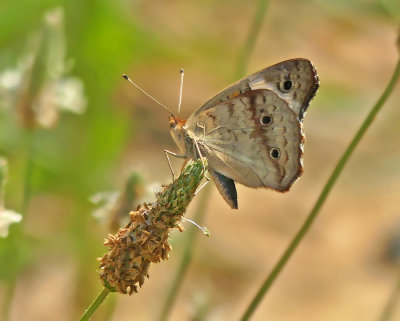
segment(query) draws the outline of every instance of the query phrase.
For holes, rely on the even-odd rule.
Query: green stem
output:
[[[394,313],[397,303],[399,299],[400,289],[400,274],[399,272],[398,277],[395,286],[385,306],[381,316],[380,315],[379,321],[389,321],[392,317]]]
[[[187,239],[185,245],[184,251],[180,265],[176,273],[170,289],[158,320],[163,321],[167,320],[176,299],[178,293],[181,287],[186,274],[187,270],[192,258],[193,247],[194,245],[195,239],[198,233],[198,229],[194,226],[187,232]],[[199,204],[193,219],[200,224],[204,216],[211,190],[210,185],[202,191],[201,199],[199,200]]]
[[[14,293],[16,282],[16,278],[12,277],[5,282],[5,291],[4,296],[3,307],[1,313],[2,318],[0,318],[0,320],[9,320],[12,303],[12,300]]]
[[[310,213],[300,229],[295,236],[285,251],[280,259],[266,279],[245,312],[241,319],[243,321],[248,320],[254,312],[260,302],[284,267],[287,262],[309,229],[338,178],[348,160],[369,127],[385,102],[390,95],[400,75],[400,59],[399,59],[392,77],[384,92],[364,121],[337,164]]]
[[[244,45],[239,53],[237,63],[236,73],[235,75],[236,79],[242,78],[244,76],[246,69],[248,60],[250,55],[253,50],[255,43],[262,25],[267,9],[269,1],[267,0],[260,0],[255,16]]]
[[[29,203],[31,195],[32,179],[33,175],[34,163],[33,159],[35,150],[35,130],[28,130],[27,135],[27,144],[26,149],[27,153],[24,179],[22,184],[23,186],[23,192],[21,204],[21,208],[20,212],[24,218],[27,213]],[[1,313],[1,320],[9,320],[9,315],[14,296],[17,279],[17,274],[15,276],[6,280],[7,296],[6,294]],[[8,238],[14,242],[23,237],[23,227],[24,219],[16,228],[13,235]]]
[[[96,311],[103,302],[110,292],[110,290],[104,287],[102,291],[100,292],[96,298],[84,313],[80,319],[80,321],[86,321],[90,319],[95,311]]]
[[[28,132],[28,134],[27,161],[25,171],[23,187],[23,193],[21,209],[21,215],[26,216],[29,203],[31,196],[32,184],[32,180],[34,168],[35,141],[36,132],[34,128]]]

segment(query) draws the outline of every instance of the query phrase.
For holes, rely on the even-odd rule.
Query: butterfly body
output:
[[[233,208],[237,208],[237,195],[234,181],[253,188],[264,187],[283,192],[287,191],[303,172],[302,159],[304,139],[302,121],[309,102],[315,94],[319,84],[317,74],[311,62],[305,59],[293,59],[276,64],[235,83],[210,100],[191,115],[187,121],[170,116],[171,135],[183,154],[188,158],[196,159],[202,156],[207,158],[209,172],[225,201]]]

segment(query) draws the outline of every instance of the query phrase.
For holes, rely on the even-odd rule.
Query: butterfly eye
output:
[[[290,80],[285,80],[281,82],[278,85],[279,90],[283,91],[281,92],[286,92],[290,91],[293,87],[293,82]]]
[[[262,116],[260,119],[260,123],[263,125],[267,125],[271,123],[272,121],[272,120],[271,116],[267,115],[266,116]]]
[[[270,156],[274,159],[279,159],[280,155],[280,153],[279,149],[275,148],[272,148],[270,151]]]

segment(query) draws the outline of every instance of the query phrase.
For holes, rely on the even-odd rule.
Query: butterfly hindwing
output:
[[[287,191],[293,183],[302,173],[302,147],[303,139],[301,122],[298,121],[296,113],[291,109],[285,101],[272,91],[265,90],[252,90],[204,110],[194,118],[190,117],[185,126],[188,133],[193,139],[197,141],[202,151],[208,160],[209,168],[232,180],[251,187],[269,187],[279,191]]]
[[[236,187],[234,182],[232,179],[228,178],[214,170],[210,168],[209,169],[209,173],[215,184],[219,192],[224,199],[232,209],[236,209],[238,208]]]

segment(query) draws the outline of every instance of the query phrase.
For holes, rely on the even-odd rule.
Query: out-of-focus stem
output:
[[[383,310],[382,314],[379,319],[379,321],[389,321],[393,317],[394,311],[399,300],[400,292],[400,271],[399,271],[395,286],[394,287]]]
[[[235,75],[236,79],[242,78],[244,76],[246,69],[248,60],[251,53],[252,52],[260,30],[266,13],[269,1],[267,0],[260,0],[254,18],[244,45],[239,53],[237,63],[236,71]]]
[[[24,179],[22,183],[23,188],[23,192],[21,204],[21,210],[20,212],[24,218],[25,216],[26,216],[31,194],[32,179],[33,175],[34,153],[35,146],[34,145],[35,137],[35,133],[34,129],[29,129],[27,132],[27,146],[26,148],[27,152],[25,172]],[[11,309],[12,304],[17,280],[17,275],[5,281],[7,291],[3,305],[1,313],[1,320],[9,321],[9,316]],[[19,238],[23,236],[23,225],[24,219],[23,219],[21,224],[15,228],[14,235],[10,235],[10,241],[13,242]]]
[[[187,237],[185,242],[185,246],[181,262],[179,267],[172,282],[171,288],[170,288],[166,297],[166,300],[160,314],[159,321],[163,321],[167,320],[175,301],[180,288],[186,275],[187,270],[190,263],[192,259],[192,252],[197,234],[199,233],[198,228],[193,225],[190,230],[187,234]],[[196,223],[200,224],[205,214],[206,209],[211,190],[211,186],[207,186],[202,192],[201,198],[199,201],[198,207],[195,214],[193,218],[196,222]]]
[[[35,142],[36,133],[35,129],[29,129],[28,134],[27,157],[24,179],[23,186],[23,192],[21,208],[21,212],[23,216],[26,216],[31,196],[32,182],[34,167]]]
[[[16,282],[16,278],[11,278],[13,279],[8,279],[5,283],[5,293],[4,297],[3,306],[1,313],[1,318],[0,320],[4,320],[6,321],[9,319],[12,303]]]

